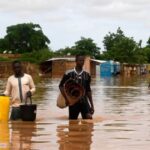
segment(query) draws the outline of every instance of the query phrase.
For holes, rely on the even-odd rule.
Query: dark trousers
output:
[[[10,120],[16,120],[21,119],[21,114],[20,107],[12,107],[11,113]]]
[[[78,119],[79,113],[81,113],[82,119],[88,119],[87,116],[89,113],[90,115],[90,106],[87,100],[82,100],[78,102],[72,106],[69,106],[69,119]]]

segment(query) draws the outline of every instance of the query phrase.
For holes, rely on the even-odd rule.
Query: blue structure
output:
[[[100,65],[100,76],[103,77],[111,77],[112,75],[116,75],[120,73],[120,64],[112,61],[109,61],[105,62],[101,64]]]

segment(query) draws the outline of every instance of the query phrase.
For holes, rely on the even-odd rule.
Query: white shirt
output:
[[[12,106],[16,107],[20,105],[21,103],[19,89],[18,78],[17,78],[13,75],[9,77],[7,82],[6,89],[4,93],[6,95],[11,97],[11,102]],[[32,77],[28,74],[24,74],[23,78],[22,76],[21,79],[22,89],[23,103],[26,98],[26,93],[29,91],[31,91],[32,95],[35,91],[35,87]]]

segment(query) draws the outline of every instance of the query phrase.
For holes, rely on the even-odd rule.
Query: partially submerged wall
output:
[[[13,74],[12,67],[12,63],[10,62],[0,62],[0,78],[6,78],[11,75]],[[24,70],[24,72],[29,74],[33,76],[39,76],[39,67],[37,65],[29,63],[30,62],[22,62]]]

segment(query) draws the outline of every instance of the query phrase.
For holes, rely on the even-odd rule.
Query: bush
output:
[[[11,59],[7,58],[0,57],[0,61],[11,61],[9,60]]]
[[[26,53],[21,55],[23,56],[18,60],[25,61],[33,63],[37,63],[38,64],[50,58],[52,58],[53,54],[53,52],[48,49],[43,49],[39,51],[35,51],[31,53]]]

